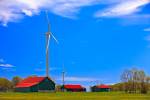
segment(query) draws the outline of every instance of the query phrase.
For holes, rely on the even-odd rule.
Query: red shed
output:
[[[84,88],[84,87],[80,85],[76,85],[68,84],[69,85],[65,85],[61,88],[64,88],[65,91],[72,92],[86,92],[86,88]]]
[[[95,86],[98,88],[104,89],[105,88],[112,88],[108,85],[106,85],[102,84],[102,85]]]
[[[101,84],[103,85],[99,85],[91,87],[92,92],[109,92],[111,89],[112,88],[108,85]]]

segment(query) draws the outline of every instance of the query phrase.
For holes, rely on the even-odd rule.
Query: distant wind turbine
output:
[[[65,80],[65,68],[63,64],[62,76],[62,80],[63,92],[64,92]]]
[[[46,32],[46,76],[49,77],[49,46],[51,37],[52,35],[52,37],[56,42],[58,45],[58,41],[52,33],[50,29],[50,24],[49,17],[47,12],[46,10],[46,15],[48,26],[48,32]]]

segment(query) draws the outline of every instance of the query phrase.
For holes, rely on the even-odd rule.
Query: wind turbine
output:
[[[58,41],[52,33],[50,29],[50,24],[49,17],[47,12],[46,10],[46,15],[48,26],[48,32],[46,32],[46,77],[49,77],[49,48],[51,37],[55,40],[58,45]]]
[[[63,92],[64,92],[65,79],[65,71],[64,66],[63,64],[62,76],[62,80]]]

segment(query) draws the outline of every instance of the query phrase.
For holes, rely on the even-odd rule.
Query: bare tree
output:
[[[124,90],[127,94],[129,92],[130,94],[131,90],[131,84],[132,80],[131,82],[132,78],[131,74],[132,76],[132,74],[130,70],[125,70],[121,76],[121,79],[124,84],[123,87]]]
[[[130,70],[125,70],[121,76],[121,79],[124,85],[124,87],[123,87],[125,92],[128,93],[137,93],[135,92],[140,91],[142,93],[147,93],[148,90],[148,86],[150,81],[150,76],[149,78],[147,77],[146,76],[145,72],[141,70],[138,70],[134,68]]]

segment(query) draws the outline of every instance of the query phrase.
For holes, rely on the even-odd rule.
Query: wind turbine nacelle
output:
[[[50,35],[50,32],[46,32],[46,35]]]

